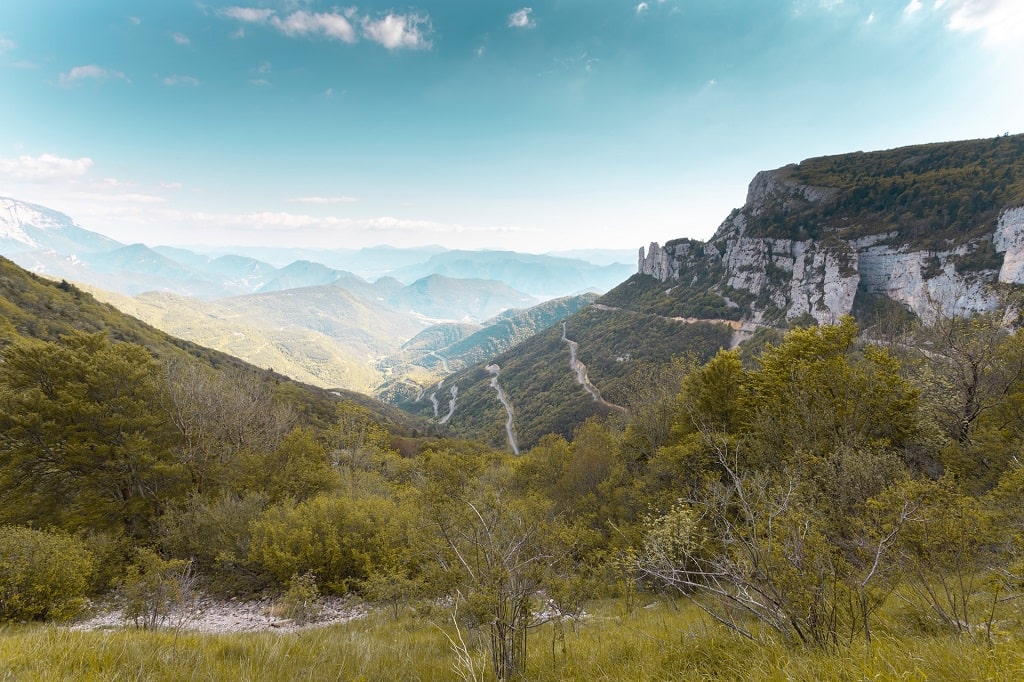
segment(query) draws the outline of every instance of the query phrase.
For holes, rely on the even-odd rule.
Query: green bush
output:
[[[275,615],[291,620],[299,624],[306,624],[316,620],[322,611],[319,602],[320,593],[315,576],[311,572],[300,575],[296,573],[289,582],[287,589],[277,601],[274,608]]]
[[[139,547],[133,564],[128,567],[120,584],[117,594],[125,620],[131,620],[138,628],[151,629],[165,625],[176,616],[179,625],[189,617],[195,582],[191,562],[179,559],[165,560],[152,550]]]
[[[37,620],[65,620],[79,614],[87,604],[85,596],[94,567],[93,557],[80,540],[64,533],[43,531],[17,526],[0,526],[0,621]]]

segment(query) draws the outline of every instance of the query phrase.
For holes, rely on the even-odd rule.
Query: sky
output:
[[[540,252],[600,248],[629,249],[680,237],[708,239],[732,209],[741,206],[754,173],[821,155],[1024,132],[1024,0],[488,0],[334,3],[316,0],[160,0],[7,0],[0,3],[0,194],[67,212],[80,225],[127,243],[354,248],[379,244]]]

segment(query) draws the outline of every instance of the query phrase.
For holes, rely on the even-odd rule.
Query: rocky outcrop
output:
[[[1018,207],[1004,212],[1000,217],[995,232],[993,243],[996,251],[1004,254],[1003,263],[998,275],[998,281],[1002,283],[1019,283],[1024,282],[1024,207]]]
[[[1024,284],[1024,206],[1003,210],[988,233],[953,244],[942,250],[929,250],[900,242],[899,233],[861,235],[844,224],[843,229],[825,227],[816,239],[789,239],[753,234],[750,225],[771,217],[812,214],[836,199],[839,189],[797,184],[791,179],[795,166],[758,173],[749,186],[746,204],[731,214],[708,243],[684,239],[639,249],[638,272],[675,286],[698,286],[732,301],[741,300],[749,310],[743,318],[754,323],[779,322],[810,316],[820,323],[830,323],[852,312],[857,291],[886,296],[927,320],[939,312],[962,314],[991,310],[1000,305],[996,284]]]

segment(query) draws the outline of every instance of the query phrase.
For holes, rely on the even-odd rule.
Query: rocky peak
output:
[[[1024,136],[1002,138],[815,159],[756,174],[749,186],[745,205],[728,216],[707,244],[691,240],[677,240],[639,250],[638,272],[663,282],[704,289],[703,305],[711,295],[743,310],[744,319],[753,323],[780,322],[808,317],[825,324],[853,311],[856,303],[873,295],[886,297],[927,320],[937,309],[966,313],[992,310],[1000,304],[999,286],[1024,284]],[[670,287],[664,296],[681,295]],[[977,172],[978,166],[988,169],[988,176]]]

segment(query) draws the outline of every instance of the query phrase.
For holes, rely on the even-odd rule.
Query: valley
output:
[[[858,656],[858,670],[882,670],[862,653],[899,642],[899,649],[958,648],[945,660],[1001,655],[1000,670],[1012,668],[1024,615],[1019,606],[1021,542],[1006,530],[1018,527],[1024,482],[1017,459],[1024,442],[1024,355],[1020,209],[1024,204],[1024,136],[811,160],[755,176],[746,199],[709,241],[675,240],[640,251],[636,271],[604,293],[587,292],[541,300],[502,281],[427,274],[408,285],[389,275],[370,280],[306,260],[279,267],[219,255],[217,268],[233,273],[214,287],[257,286],[256,292],[206,298],[169,291],[118,293],[35,274],[0,258],[0,551],[0,619],[54,622],[78,617],[91,599],[106,599],[107,642],[171,636],[207,667],[209,640],[187,630],[203,604],[218,628],[272,628],[262,634],[222,633],[239,650],[279,629],[317,649],[341,630],[368,643],[384,631],[391,645],[475,637],[448,656],[504,680],[528,666],[555,680],[580,660],[605,660],[589,637],[625,638],[618,626],[690,633],[665,661],[636,674],[674,674],[678,659],[714,647],[716,659],[805,656],[814,675],[847,674],[843,656]],[[955,213],[917,205],[937,174],[961,179],[960,193],[980,192],[960,171],[983,162],[995,166],[1005,185]],[[162,249],[162,261],[119,249],[103,276],[154,266],[157,280],[195,286],[199,254]],[[6,202],[10,213],[39,223],[4,232],[39,245],[48,226],[64,241],[110,245],[76,231],[52,211]],[[909,212],[933,221],[935,235],[881,221],[878,204],[899,200],[856,191],[895,176]],[[539,637],[555,642],[554,657],[522,651],[502,668],[492,651]],[[464,254],[428,258],[473,276]],[[0,642],[33,641],[36,624],[6,632]],[[76,646],[94,633],[57,629]],[[18,671],[44,668],[14,655]],[[104,258],[63,259],[77,268]],[[295,672],[275,658],[265,668]],[[119,658],[95,664],[109,673]],[[132,665],[154,665],[135,652]]]

